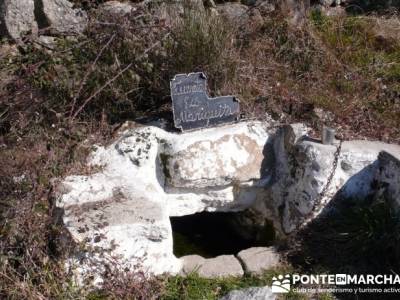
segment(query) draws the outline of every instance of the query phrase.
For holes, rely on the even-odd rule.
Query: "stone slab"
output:
[[[264,271],[276,267],[280,264],[280,256],[273,247],[254,247],[244,250],[240,251],[237,256],[242,263],[244,267],[246,273],[255,274],[260,274]]]
[[[269,287],[250,287],[252,288],[248,288],[239,290],[234,290],[228,293],[228,294],[218,300],[274,300],[277,298],[275,294],[273,294],[271,288]]]
[[[222,255],[214,258],[206,259],[204,263],[199,267],[198,272],[199,276],[206,278],[217,278],[234,277],[243,276],[244,272],[241,265],[239,261],[235,256],[231,255]]]
[[[204,257],[197,255],[188,255],[180,258],[182,262],[182,268],[181,273],[182,275],[186,275],[190,274],[194,272],[197,272],[200,267],[204,264],[206,260]]]
[[[82,34],[86,28],[88,23],[88,17],[86,12],[80,9],[74,9],[73,4],[66,0],[36,0],[37,9],[41,13],[38,13],[38,20],[39,26],[44,27],[49,27],[51,33],[56,34],[66,35],[73,34]]]

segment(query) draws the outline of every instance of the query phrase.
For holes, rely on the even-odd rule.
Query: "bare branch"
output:
[[[71,117],[75,108],[76,102],[78,97],[79,97],[85,83],[86,83],[88,76],[92,73],[97,62],[105,50],[110,44],[115,37],[116,35],[116,33],[114,33],[110,38],[106,44],[104,45],[87,71],[85,75],[82,79],[78,90],[75,94],[70,112],[70,117]]]
[[[131,67],[133,63],[131,63],[129,64],[117,74],[112,78],[109,80],[99,89],[89,97],[88,97],[85,101],[78,109],[74,114],[71,119],[72,122],[76,117],[83,109],[87,104],[89,101],[95,97],[101,92],[109,85],[113,82],[118,78]]]

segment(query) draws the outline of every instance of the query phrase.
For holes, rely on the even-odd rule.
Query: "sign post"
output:
[[[196,129],[205,128],[227,123],[231,123],[239,120],[240,110],[239,100],[232,96],[226,96],[210,98],[207,93],[207,87],[206,76],[201,72],[196,73],[182,74],[176,75],[170,83],[174,120],[175,127],[184,131]]]

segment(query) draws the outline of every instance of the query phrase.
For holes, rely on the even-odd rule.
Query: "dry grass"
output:
[[[68,254],[64,245],[69,244],[61,226],[55,225],[52,216],[53,200],[51,183],[53,178],[79,171],[92,142],[108,140],[115,129],[125,120],[145,116],[161,116],[171,120],[169,89],[169,81],[176,72],[203,71],[208,75],[211,92],[219,95],[236,94],[241,100],[246,117],[264,118],[266,112],[283,122],[303,121],[312,126],[317,131],[324,122],[337,127],[340,136],[377,139],[400,142],[400,51],[398,33],[398,16],[388,18],[373,16],[363,17],[329,18],[314,13],[309,23],[303,29],[294,29],[287,24],[283,16],[276,13],[253,19],[240,29],[210,15],[200,13],[188,12],[176,22],[168,22],[144,6],[130,16],[116,20],[104,15],[96,16],[88,30],[86,38],[77,40],[59,39],[56,48],[51,52],[28,41],[21,50],[23,55],[15,56],[9,51],[0,51],[0,194],[0,296],[6,298],[27,298],[34,299],[94,297],[74,286],[59,262]],[[150,298],[162,292],[162,282],[154,283],[155,289],[137,283],[137,274],[117,274],[107,282],[102,298],[125,298],[130,293],[144,293],[142,298]]]
[[[381,17],[365,17],[327,18],[317,14],[311,20],[310,24],[301,30],[293,30],[278,16],[268,18],[262,27],[248,35],[249,39],[241,49],[240,56],[241,61],[235,79],[227,85],[225,92],[233,90],[243,101],[248,113],[258,116],[266,111],[277,117],[281,116],[286,122],[303,121],[318,130],[322,124],[327,122],[338,129],[339,134],[344,138],[368,138],[395,142],[399,142],[400,107],[399,80],[400,47],[399,40],[377,34],[374,30],[383,22]],[[323,109],[330,120],[321,119],[315,112],[317,108]],[[393,27],[398,26],[398,17],[393,17],[389,20]],[[387,45],[381,42],[383,38]]]

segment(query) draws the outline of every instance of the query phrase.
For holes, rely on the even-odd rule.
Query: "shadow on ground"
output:
[[[382,274],[400,274],[400,219],[390,205],[385,192],[385,186],[372,181],[371,185],[373,192],[362,198],[343,198],[343,191],[348,190],[357,180],[357,176],[364,176],[364,169],[350,179],[320,215],[294,236],[288,240],[288,259],[296,268],[307,274],[347,274],[351,275]],[[381,293],[365,293],[361,295],[341,294],[334,295],[340,299],[399,299],[400,293],[385,294]],[[399,284],[394,285],[369,285],[350,286],[354,288],[384,288],[389,287],[400,288]]]

